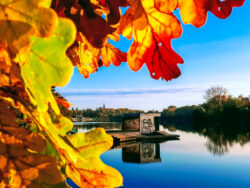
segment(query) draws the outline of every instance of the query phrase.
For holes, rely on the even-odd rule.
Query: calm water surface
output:
[[[234,142],[219,144],[204,136],[194,133],[177,130],[173,133],[181,135],[179,140],[168,141],[160,144],[150,143],[141,143],[131,144],[123,148],[110,150],[104,153],[101,157],[104,162],[120,171],[124,179],[124,187],[132,188],[149,187],[151,188],[172,187],[243,187],[250,188],[250,143],[247,143],[242,146],[238,143]],[[85,132],[87,128],[81,128],[79,132]],[[113,125],[107,125],[111,130]],[[161,127],[161,130],[170,131]],[[117,129],[121,125],[117,124]],[[89,126],[87,130],[91,129]]]

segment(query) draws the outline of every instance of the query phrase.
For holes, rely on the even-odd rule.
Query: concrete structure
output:
[[[159,131],[159,121],[160,113],[131,113],[129,114],[124,114],[123,117],[122,127],[122,131],[132,131],[139,132],[142,134],[151,134],[151,133]]]
[[[160,113],[132,113],[123,115],[122,130],[118,131],[106,131],[108,134],[112,136],[114,140],[114,145],[112,146],[116,146],[118,145],[122,142],[141,141],[155,141],[172,140],[179,139],[179,135],[173,135],[168,133],[164,131],[159,131],[159,121]]]

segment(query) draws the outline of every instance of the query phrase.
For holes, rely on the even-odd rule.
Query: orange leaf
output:
[[[127,60],[127,53],[123,52],[116,48],[111,44],[110,43],[106,43],[103,48],[96,48],[89,43],[86,38],[80,32],[79,40],[82,42],[79,42],[79,46],[74,45],[71,49],[69,49],[68,53],[70,57],[74,62],[75,63],[74,65],[78,67],[79,72],[84,75],[85,79],[89,77],[89,73],[93,73],[97,71],[99,66],[100,67],[104,64],[105,67],[108,67],[111,63],[112,62],[115,66],[119,66],[122,62],[126,62]]]
[[[127,60],[127,53],[123,52],[122,52],[109,43],[108,43],[101,49],[100,53],[101,59],[102,57],[102,62],[103,62],[105,67],[107,67],[109,66],[111,62],[116,66],[118,66],[122,63],[120,62],[126,62]]]
[[[155,0],[155,7],[156,9],[165,13],[170,13],[174,11],[177,7],[177,0]]]
[[[132,70],[137,71],[141,68],[144,63],[146,63],[152,77],[156,79],[163,78],[161,79],[170,80],[176,78],[180,75],[180,71],[177,65],[179,63],[183,63],[182,58],[172,50],[171,45],[171,39],[181,37],[182,29],[180,24],[176,17],[171,13],[166,13],[158,11],[155,7],[154,1],[142,1],[137,0],[135,3],[134,2],[123,17],[122,17],[119,30],[122,34],[126,36],[131,37],[131,33],[133,34],[134,40],[129,50],[128,55],[128,62],[129,66]]]
[[[26,187],[32,184],[38,183],[39,185],[44,184],[42,183],[55,185],[63,181],[62,177],[57,165],[57,158],[43,155],[36,153],[45,150],[47,145],[44,137],[38,133],[34,133],[20,126],[15,122],[16,112],[10,105],[10,103],[0,100],[0,162],[0,183],[1,187]]]
[[[55,97],[55,99],[59,106],[60,105],[61,105],[65,108],[69,108],[72,104],[67,101],[64,99],[62,99]]]
[[[220,18],[226,18],[231,14],[233,6],[234,7],[238,7],[243,5],[245,1],[246,0],[226,0],[222,1],[216,0],[178,0],[178,5],[179,7],[182,20],[185,24],[192,24],[197,27],[200,27],[204,25],[206,21],[207,17],[207,12],[210,11],[215,15]]]

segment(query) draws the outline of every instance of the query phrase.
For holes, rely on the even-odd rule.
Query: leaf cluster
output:
[[[1,30],[0,35],[0,98],[1,102],[0,117],[1,162],[0,171],[0,179],[1,187],[32,187],[36,186],[43,187],[57,186],[66,187],[65,178],[70,177],[79,185],[93,187],[97,186],[110,187],[116,187],[122,184],[122,178],[119,172],[103,163],[99,158],[100,154],[110,148],[113,142],[112,137],[106,134],[104,130],[95,130],[87,134],[77,134],[73,136],[66,135],[73,127],[72,122],[61,114],[60,109],[57,103],[61,105],[69,105],[66,101],[59,97],[56,99],[51,91],[51,86],[64,86],[69,80],[73,72],[72,64],[70,60],[66,55],[66,50],[74,43],[76,36],[76,26],[70,19],[58,17],[56,12],[50,8],[51,0],[40,0],[36,1],[24,0],[13,1],[5,0],[0,2],[0,26]],[[26,127],[21,126],[15,122],[16,114],[12,114],[13,108],[20,112],[26,117],[21,124]],[[65,173],[60,173],[63,168]]]
[[[123,62],[127,62],[131,70],[136,71],[140,70],[145,63],[152,78],[156,79],[160,78],[167,81],[180,76],[181,72],[177,65],[183,63],[183,59],[172,49],[171,40],[178,38],[182,35],[182,27],[180,22],[174,13],[178,8],[183,24],[191,24],[196,27],[200,27],[204,25],[206,21],[208,11],[210,11],[216,16],[220,18],[227,18],[231,13],[233,7],[243,6],[244,0],[227,0],[223,1],[215,0],[158,0],[71,0],[67,1],[63,0],[54,0],[52,6],[57,12],[59,16],[67,17],[74,21],[77,27],[77,36],[75,44],[68,50],[68,54],[72,60],[74,65],[78,67],[79,72],[84,75],[85,78],[89,77],[89,73],[95,73],[104,63],[104,66],[109,66],[111,62],[117,67]],[[121,35],[133,40],[132,44],[127,54],[114,47],[112,41],[118,41]],[[121,12],[120,7],[123,8]]]
[[[117,66],[127,61],[131,70],[138,71],[145,63],[152,78],[170,80],[179,76],[181,72],[176,64],[183,63],[182,58],[172,49],[171,40],[181,37],[182,29],[180,22],[173,13],[178,8],[180,12],[182,21],[186,24],[190,23],[197,27],[201,27],[205,23],[208,10],[220,18],[225,18],[230,15],[232,8],[243,5],[244,0],[173,0],[169,1],[161,0],[14,0],[0,0],[0,127],[0,186],[5,187],[25,187],[39,184],[43,187],[54,186],[61,182],[64,187],[65,176],[69,177],[81,187],[119,187],[122,183],[122,176],[118,171],[104,164],[99,158],[101,153],[109,149],[113,143],[111,136],[107,135],[103,129],[97,129],[85,134],[67,135],[73,126],[72,122],[62,115],[58,103],[66,108],[69,104],[62,98],[55,98],[50,89],[54,86],[64,86],[68,83],[73,72],[73,65],[78,67],[79,71],[86,77],[98,70],[101,65],[108,66],[112,63]],[[112,41],[119,41],[120,35],[134,40],[127,54],[114,46]],[[26,116],[28,126],[25,128],[15,123],[14,108]],[[126,11],[122,14],[120,7],[127,7]],[[64,169],[65,174],[60,174],[60,169]]]

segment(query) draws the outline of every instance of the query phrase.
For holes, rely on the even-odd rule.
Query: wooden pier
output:
[[[172,140],[179,139],[179,135],[176,135],[170,134],[164,131],[159,131],[159,121],[160,113],[135,113],[131,114],[124,114],[123,117],[122,126],[122,130],[118,131],[105,131],[114,138],[114,143],[128,142],[135,141],[155,141],[168,140]]]
[[[150,134],[146,134],[146,135],[139,133],[141,132],[127,131],[107,131],[107,133],[113,137],[115,143],[125,142],[138,141],[155,141],[170,140],[174,140],[179,139],[179,135],[170,134],[164,131],[160,131],[154,132]]]

